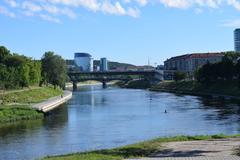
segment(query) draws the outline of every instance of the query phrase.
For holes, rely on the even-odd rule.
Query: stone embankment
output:
[[[72,92],[70,91],[64,91],[64,93],[62,95],[54,97],[44,101],[45,102],[38,103],[33,105],[32,107],[38,110],[43,112],[47,112],[59,106],[64,103],[65,103],[70,99],[72,98]]]

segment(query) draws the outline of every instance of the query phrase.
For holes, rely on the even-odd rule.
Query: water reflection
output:
[[[139,90],[112,88],[102,89],[101,86],[89,86],[80,88],[80,90],[73,93],[73,98],[67,104],[62,106],[50,113],[44,120],[27,122],[23,122],[4,127],[0,127],[0,159],[32,159],[48,155],[61,154],[72,152],[114,147],[149,139],[160,136],[171,136],[183,134],[189,135],[204,134],[216,134],[218,133],[231,134],[239,133],[240,125],[239,127],[240,112],[239,105],[234,103],[193,96],[179,95],[168,93],[151,92],[143,90]],[[163,112],[167,109],[167,114]]]
[[[0,137],[2,138],[6,138],[7,135],[15,136],[21,134],[26,134],[26,131],[33,131],[37,129],[38,128],[43,125],[43,120],[35,120],[31,121],[24,121],[15,123],[2,126],[0,126]]]

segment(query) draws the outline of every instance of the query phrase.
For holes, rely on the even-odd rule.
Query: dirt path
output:
[[[163,144],[164,149],[160,152],[155,154],[150,158],[141,158],[141,160],[191,160],[240,160],[240,157],[236,156],[233,155],[234,149],[235,149],[240,146],[240,138],[230,138],[228,139],[210,140],[198,141],[176,142],[172,142]],[[130,159],[133,160],[137,160],[135,159]]]

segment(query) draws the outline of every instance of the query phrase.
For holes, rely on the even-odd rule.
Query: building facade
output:
[[[100,61],[100,71],[108,71],[108,63],[107,58],[101,58]]]
[[[198,68],[202,66],[208,62],[211,63],[216,63],[221,61],[223,56],[224,56],[224,53],[196,53],[194,54],[187,54],[170,58],[171,59],[167,59],[164,63],[164,70],[169,73],[173,73],[173,71],[181,71],[186,73],[190,75],[191,76],[193,76],[194,71]]]
[[[81,71],[87,71],[85,72],[93,71],[93,60],[91,55],[87,53],[75,53],[74,56],[74,61],[77,68]]]
[[[236,29],[234,31],[234,48],[236,52],[240,52],[240,28]]]

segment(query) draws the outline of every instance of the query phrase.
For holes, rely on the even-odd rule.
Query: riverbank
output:
[[[151,87],[151,83],[150,85],[149,81],[143,80],[132,80],[128,82],[120,81],[116,82],[115,85],[121,87],[121,88],[125,88],[140,89],[146,89]]]
[[[178,82],[172,81],[168,81],[166,82],[160,82],[159,84],[155,85],[150,88],[151,91],[156,91],[171,92],[176,93],[193,95],[202,96],[207,96],[218,97],[226,99],[240,99],[240,90],[238,86],[238,82],[237,81],[225,82],[226,81],[218,82],[209,85],[201,84],[195,81],[182,81]]]
[[[236,137],[236,139],[240,137],[240,135],[233,135],[229,136],[223,135],[214,135],[210,136],[182,136],[163,138],[158,138],[156,139],[129,145],[123,147],[111,149],[101,150],[88,152],[76,153],[65,155],[56,156],[48,157],[44,158],[44,160],[72,160],[76,159],[81,160],[120,160],[130,158],[151,157],[160,153],[164,152],[166,148],[164,145],[167,143],[172,142],[189,142],[193,141],[197,143],[199,142],[203,142],[207,140],[217,140],[215,141],[223,140],[227,140],[225,141],[226,143],[228,139],[234,140]],[[234,150],[232,150],[232,153],[234,153]]]
[[[27,89],[21,91],[17,91],[5,92],[6,93],[0,95],[0,102],[1,100],[0,109],[0,124],[2,124],[19,121],[20,120],[27,120],[40,119],[44,117],[44,114],[38,110],[32,107],[34,104],[42,102],[52,97],[58,96],[64,93],[61,89],[55,89],[51,87],[39,87],[31,89],[27,90]]]
[[[51,110],[52,110],[62,104],[67,102],[68,100],[72,98],[72,92],[70,91],[64,91],[60,96],[56,96],[48,99],[40,103],[39,103],[32,105],[32,108],[38,109],[37,110],[45,113]]]
[[[79,82],[77,83],[77,87],[85,86],[98,85],[102,85],[102,83],[97,81],[85,81],[83,82]],[[67,82],[65,87],[68,88],[72,88],[73,86],[73,84],[69,82],[68,84]]]

